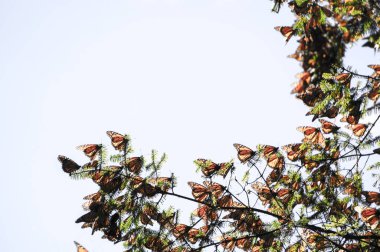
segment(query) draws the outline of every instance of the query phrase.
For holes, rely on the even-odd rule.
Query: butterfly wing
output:
[[[210,194],[207,188],[204,186],[194,182],[188,182],[188,184],[191,188],[192,190],[192,194],[195,199],[201,202],[202,202],[209,198]]]
[[[88,250],[82,246],[82,245],[75,241],[74,242],[77,248],[77,252],[88,252]]]
[[[111,139],[112,146],[117,150],[121,151],[125,150],[128,142],[128,139],[123,135],[119,133],[112,131],[106,131],[107,134]]]
[[[59,161],[61,162],[63,171],[70,174],[76,171],[82,167],[75,162],[69,158],[65,156],[61,155],[59,155],[58,158]]]
[[[251,149],[241,144],[234,143],[236,144],[232,145],[235,147],[238,152],[238,159],[243,163],[244,163],[250,160],[254,157],[256,153]]]
[[[319,119],[320,124],[321,122],[321,127],[322,131],[326,134],[333,133],[331,132],[335,133],[339,128],[339,127],[332,123],[328,121],[321,119]]]
[[[197,166],[199,166],[203,174],[207,177],[211,176],[212,175],[221,168],[218,164],[215,163],[210,160],[202,159],[198,159],[194,161]]]
[[[294,32],[293,28],[289,26],[276,26],[275,29],[276,30],[280,32],[286,39],[286,42],[288,42],[292,36],[293,36]]]
[[[366,131],[366,130],[368,126],[365,124],[354,124],[356,125],[351,125],[351,128],[355,136],[359,137],[363,136]]]
[[[144,162],[143,157],[132,157],[127,159],[126,163],[122,162],[122,165],[127,167],[130,172],[137,174],[139,173],[142,167]]]
[[[89,160],[93,160],[97,155],[101,149],[102,146],[98,144],[84,144],[86,145],[81,145],[76,148],[84,152],[85,155],[91,159]]]

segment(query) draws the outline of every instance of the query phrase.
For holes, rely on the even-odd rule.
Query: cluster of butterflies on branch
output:
[[[67,157],[61,155],[57,158],[62,164],[63,171],[74,177],[79,174],[92,179],[100,187],[99,191],[84,197],[86,201],[83,206],[87,213],[77,219],[76,223],[83,223],[82,228],[91,228],[93,233],[100,230],[104,233],[103,237],[115,242],[123,241],[131,247],[130,251],[134,251],[139,235],[144,241],[142,245],[153,251],[192,251],[190,244],[204,245],[212,242],[216,228],[226,220],[235,231],[228,236],[228,231],[218,238],[218,244],[228,251],[238,248],[245,250],[259,251],[263,248],[277,247],[281,244],[275,239],[276,233],[271,231],[258,214],[229,191],[229,187],[211,180],[217,176],[225,178],[236,170],[233,162],[218,163],[205,159],[198,159],[194,162],[200,169],[206,180],[201,184],[194,182],[189,182],[193,199],[200,205],[193,211],[192,216],[199,219],[190,225],[179,223],[177,213],[172,210],[159,211],[160,200],[174,188],[174,177],[159,177],[157,168],[153,169],[149,176],[145,177],[140,176],[144,166],[144,157],[129,157],[129,137],[112,131],[108,131],[112,146],[121,153],[117,158],[119,165],[107,165],[102,154],[105,146],[98,144],[90,144],[77,146],[91,161],[81,166]],[[265,214],[275,216],[281,225],[289,221],[291,210],[299,203],[307,207],[312,206],[320,195],[313,195],[317,190],[322,191],[332,186],[342,186],[346,194],[356,195],[359,189],[352,185],[353,181],[331,168],[341,157],[337,136],[341,128],[324,119],[320,119],[320,127],[303,126],[298,128],[304,137],[301,143],[285,145],[281,148],[268,145],[258,145],[255,151],[241,144],[234,144],[238,159],[251,168],[258,165],[262,158],[272,170],[262,182],[256,181],[250,184],[257,197],[268,210]],[[379,223],[379,215],[376,208],[342,205],[344,212],[352,214],[356,211],[371,228],[376,229]],[[285,156],[290,162],[299,163],[298,167],[305,167],[307,171],[305,179],[300,176],[302,170],[298,169],[298,175],[290,172],[286,168]],[[372,191],[360,191],[368,203],[380,204],[380,194]],[[364,127],[358,131],[352,130],[353,135],[360,139],[368,127]],[[159,224],[159,231],[145,228]],[[327,138],[323,135],[333,134],[333,138]],[[144,167],[157,166],[154,162]],[[380,149],[375,149],[374,153],[379,155]],[[337,207],[340,203],[338,199],[334,199]],[[236,232],[244,236],[236,238]],[[196,227],[202,221],[204,226]],[[162,197],[157,201],[158,194]],[[316,233],[309,233],[314,237]],[[221,217],[222,212],[227,213]],[[170,239],[171,235],[175,240]]]
[[[212,248],[216,250],[231,251],[238,249],[255,252],[272,250],[277,251],[302,252],[312,250],[351,251],[380,251],[380,208],[380,192],[364,189],[363,176],[366,168],[380,168],[380,162],[372,163],[372,157],[379,157],[380,149],[373,147],[380,142],[380,137],[371,134],[379,117],[373,122],[364,122],[364,116],[380,109],[378,101],[380,94],[380,65],[368,65],[374,71],[371,76],[361,75],[341,66],[346,46],[364,37],[366,46],[376,49],[380,43],[380,7],[377,1],[319,1],[305,0],[295,1],[275,0],[274,11],[278,12],[281,5],[287,2],[296,19],[294,25],[274,27],[288,40],[298,36],[298,48],[290,57],[300,62],[303,69],[292,92],[310,108],[308,115],[319,121],[318,126],[303,126],[296,129],[303,134],[302,142],[280,146],[260,145],[253,149],[241,144],[234,144],[238,159],[246,168],[240,168],[232,161],[219,163],[202,157],[194,162],[202,174],[202,182],[188,182],[191,196],[177,194],[174,190],[177,182],[174,176],[160,176],[160,170],[166,155],[159,158],[153,151],[150,163],[144,156],[131,156],[130,137],[116,132],[106,131],[117,154],[107,157],[106,146],[99,144],[86,144],[78,147],[90,160],[82,166],[64,155],[57,156],[63,170],[73,178],[90,179],[100,187],[98,191],[85,197],[83,208],[87,212],[76,220],[82,227],[103,233],[103,237],[115,243],[123,241],[126,251],[188,252]],[[164,200],[168,197],[177,197],[197,205],[191,216],[189,223],[181,223],[178,209],[164,206]],[[78,252],[87,252],[84,247],[76,243]],[[236,177],[242,169],[246,171],[240,180]],[[353,80],[365,80],[360,83]]]

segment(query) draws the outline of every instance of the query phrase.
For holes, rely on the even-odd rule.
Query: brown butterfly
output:
[[[202,205],[192,212],[192,215],[196,216],[204,220],[204,222],[208,223],[209,220],[213,221],[217,219],[218,217],[217,212],[213,210],[209,207],[206,205]]]
[[[188,182],[188,184],[191,188],[192,190],[192,194],[195,199],[201,202],[208,200],[206,199],[210,199],[211,195],[215,197],[215,198],[219,198],[220,196],[223,192],[225,188],[221,185],[217,183],[212,183],[207,181],[203,181],[204,186],[194,182]]]
[[[293,36],[295,31],[294,31],[292,27],[288,26],[277,26],[276,25],[275,30],[280,32],[285,38],[286,36],[286,42],[288,42],[292,36]]]
[[[267,163],[269,167],[276,169],[282,169],[284,166],[284,159],[282,155],[278,152],[278,147],[276,147],[268,145],[259,145],[258,148],[261,152],[263,156],[267,159]]]
[[[251,247],[252,243],[252,239],[246,238],[240,238],[240,239],[236,241],[236,243],[237,247],[245,251],[246,251]]]
[[[177,224],[172,231],[173,235],[177,238],[180,238],[184,237],[187,232],[192,228],[187,225],[183,224]]]
[[[95,158],[101,149],[102,147],[102,145],[96,144],[87,144],[85,145],[81,145],[77,147],[77,149],[82,150],[86,156],[90,158],[90,160],[96,159]]]
[[[217,200],[217,206],[222,207],[232,207],[234,203],[231,195],[229,194],[227,194],[221,197],[221,198]]]
[[[359,137],[363,136],[366,131],[366,130],[368,126],[369,125],[363,124],[354,124],[356,125],[352,125],[348,126],[352,129],[354,135],[358,137]]]
[[[296,161],[300,158],[302,158],[305,154],[306,150],[303,150],[300,148],[302,144],[300,143],[296,144],[291,144],[283,146],[282,148],[287,154],[288,159],[292,161]]]
[[[222,163],[218,164],[211,161],[211,160],[202,159],[198,159],[194,161],[195,164],[200,167],[203,174],[207,177],[211,176],[215,173],[221,174],[224,178],[225,177],[233,166],[233,164],[231,163]]]
[[[334,133],[338,131],[340,127],[339,127],[332,123],[323,119],[319,119],[319,123],[320,122],[322,127],[321,128],[322,130],[325,134]]]
[[[119,133],[112,131],[106,131],[107,134],[111,139],[112,146],[117,150],[122,151],[126,151],[126,149],[129,139],[125,136]]]
[[[320,130],[317,128],[309,126],[301,126],[303,127],[298,127],[297,130],[303,133],[305,138],[304,139],[303,141],[315,144],[318,144],[323,147],[325,146],[325,139],[322,134]]]
[[[238,159],[243,163],[244,163],[251,160],[256,154],[256,152],[249,148],[243,145],[235,143],[233,146],[235,147],[238,152]]]
[[[372,229],[374,229],[378,227],[380,221],[379,217],[379,213],[376,208],[366,207],[362,208],[364,207],[357,206],[356,208],[355,206],[355,211],[358,212],[362,219],[366,224],[368,226]]]
[[[74,242],[77,248],[77,252],[88,252],[88,250],[82,246],[82,245],[75,241]]]
[[[368,67],[374,70],[374,75],[373,73],[372,77],[376,77],[380,75],[380,65],[368,65]]]
[[[141,194],[146,196],[151,197],[155,195],[159,192],[159,188],[156,187],[150,184],[144,179],[142,177],[136,176],[131,178],[130,185],[134,191]]]
[[[372,191],[362,191],[362,194],[366,197],[366,201],[369,203],[375,203],[376,205],[380,205],[380,193]]]
[[[280,188],[282,189],[279,189],[276,193],[277,196],[281,202],[285,204],[290,200],[291,196],[291,190],[284,188]]]
[[[93,181],[100,186],[101,190],[107,193],[111,193],[114,192],[119,189],[123,181],[121,177],[116,175],[116,173],[112,173],[108,172],[104,173],[105,172],[101,172],[97,171],[99,172],[94,173],[92,177]]]
[[[259,145],[258,148],[261,152],[264,157],[267,158],[268,158],[273,154],[277,153],[278,149],[278,147],[276,147],[268,145]]]
[[[71,174],[71,173],[76,171],[82,167],[75,162],[69,158],[59,154],[58,159],[62,164],[62,168],[64,172]]]
[[[225,236],[221,238],[220,239],[220,243],[226,252],[227,251],[232,251],[234,250],[236,245],[236,241],[233,237],[229,236]]]
[[[129,171],[133,173],[138,174],[143,166],[144,160],[142,156],[140,157],[132,157],[127,159],[126,162],[121,162],[121,165],[126,166]]]
[[[198,240],[206,236],[206,234],[208,231],[208,226],[206,225],[207,226],[203,226],[198,229],[196,228],[191,228],[187,233],[187,237],[190,243],[195,244]]]
[[[171,177],[159,177],[155,178],[148,178],[146,181],[146,182],[155,186],[159,188],[164,191],[168,191],[171,187],[172,186],[173,178]]]
[[[342,73],[340,74],[339,74],[335,76],[335,80],[342,84],[346,86],[349,86],[350,85],[350,81],[352,76],[350,73]]]
[[[262,201],[263,205],[266,205],[273,197],[273,196],[270,189],[267,186],[260,182],[256,182],[252,184],[252,188],[256,191],[260,200]]]
[[[280,153],[275,153],[271,155],[270,155],[267,161],[268,166],[274,169],[279,169],[281,170],[284,166],[285,165],[284,158]]]

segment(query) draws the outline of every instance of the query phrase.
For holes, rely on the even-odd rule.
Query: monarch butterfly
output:
[[[357,206],[354,208],[356,212],[358,212],[362,219],[366,224],[368,226],[372,228],[370,229],[376,229],[379,224],[379,214],[376,208],[366,207],[365,208],[358,206]]]
[[[208,232],[208,226],[203,226],[198,229],[194,228],[191,228],[187,233],[187,237],[190,243],[194,244],[199,240],[197,239],[201,238],[205,237],[207,232]]]
[[[349,73],[342,73],[335,76],[335,80],[341,83],[346,86],[349,86],[352,75]]]
[[[106,171],[108,172],[100,172],[98,171],[93,174],[92,179],[95,183],[99,185],[102,191],[106,193],[110,193],[115,191],[118,190],[122,183],[122,178],[115,173]]]
[[[301,164],[307,168],[308,170],[312,170],[314,168],[318,167],[319,163],[318,161],[313,160],[309,158],[305,158],[301,159]]]
[[[291,192],[290,190],[285,188],[283,188],[279,189],[276,193],[276,194],[282,203],[286,204],[290,199],[291,197]]]
[[[94,222],[98,216],[98,213],[94,211],[91,211],[87,213],[78,218],[75,222],[76,223],[82,223],[80,222],[90,223]]]
[[[188,184],[191,188],[192,190],[192,194],[195,199],[201,202],[203,202],[207,199],[209,198],[210,194],[209,190],[205,187],[197,183],[193,182],[188,182]]]
[[[192,228],[184,224],[177,224],[172,231],[173,235],[177,238],[183,237],[183,236]]]
[[[235,144],[232,145],[235,147],[238,152],[238,159],[243,163],[249,161],[255,156],[256,152],[249,148],[243,145],[235,143]]]
[[[280,32],[286,39],[286,42],[288,42],[292,36],[293,36],[294,32],[293,28],[289,26],[277,26],[276,25],[275,30]]]
[[[82,245],[75,241],[74,240],[74,244],[75,244],[77,248],[77,252],[88,252],[88,250],[82,246]]]
[[[246,251],[251,247],[252,243],[252,239],[246,238],[240,238],[241,239],[237,240],[236,245],[238,248],[245,250],[243,251]]]
[[[102,196],[100,192],[95,192],[97,193],[90,194],[84,197],[83,199],[85,200],[98,201]]]
[[[296,98],[301,99],[304,103],[306,105],[310,107],[314,107],[317,102],[322,98],[324,94],[322,90],[318,87],[312,86],[311,84],[306,90],[306,92],[296,95]]]
[[[122,151],[126,150],[126,146],[127,146],[129,139],[125,136],[119,133],[112,131],[106,131],[107,135],[111,138],[111,143],[113,147],[117,150]]]
[[[82,166],[83,169],[86,170],[90,169],[95,168],[95,170],[98,168],[99,164],[98,160],[95,160],[91,161],[87,163]]]
[[[223,192],[225,188],[221,185],[217,183],[212,183],[207,181],[203,181],[204,186],[194,182],[188,182],[188,184],[191,188],[192,190],[192,194],[195,199],[201,202],[203,202],[210,198],[211,195],[218,199]]]
[[[252,188],[256,191],[260,200],[262,201],[263,205],[266,205],[273,197],[271,191],[267,186],[260,182],[256,182],[252,184]]]
[[[200,167],[203,174],[208,177],[213,175],[215,172],[222,175],[224,177],[225,177],[233,166],[234,165],[230,162],[231,163],[223,163],[217,164],[211,161],[211,160],[202,159],[198,159],[193,162]]]
[[[363,124],[357,124],[353,125],[350,125],[349,128],[351,128],[353,132],[354,135],[358,137],[359,137],[363,136],[368,126],[369,125]]]
[[[322,128],[321,128],[324,133],[327,134],[331,133],[332,132],[334,133],[341,128],[332,123],[328,121],[321,119],[319,119],[319,121],[321,124]]]
[[[96,159],[95,158],[101,149],[102,147],[102,145],[98,144],[85,144],[87,145],[83,145],[77,146],[78,151],[79,150],[82,150],[86,156],[90,158],[90,160]]]
[[[159,192],[159,189],[154,186],[150,184],[144,179],[142,177],[136,176],[131,178],[130,185],[136,192],[146,196],[151,197],[155,195]]]
[[[58,158],[59,161],[61,162],[63,171],[70,174],[76,171],[82,167],[75,162],[69,158],[62,155],[59,155]]]
[[[369,65],[367,66],[375,71],[375,73],[371,76],[373,77],[377,77],[380,73],[380,65]]]
[[[368,94],[368,98],[375,102],[376,102],[380,95],[380,82],[376,82],[372,84],[374,85],[373,86],[371,90]]]
[[[302,127],[298,127],[297,130],[303,133],[305,138],[304,139],[303,141],[315,144],[319,144],[320,146],[325,147],[325,139],[319,129],[314,127],[308,126],[300,126]]]
[[[297,161],[297,160],[305,155],[306,150],[301,150],[301,148],[300,148],[302,144],[300,143],[296,143],[298,144],[291,144],[283,146],[282,148],[287,154],[287,158],[292,161]]]
[[[273,153],[275,154],[270,155],[267,161],[268,166],[274,169],[279,169],[281,170],[284,166],[285,165],[284,158],[281,154],[277,153]]]
[[[362,194],[366,197],[366,201],[369,203],[375,203],[376,205],[380,205],[380,193],[372,191],[363,191]]]
[[[267,163],[269,167],[276,169],[282,169],[284,166],[284,160],[283,156],[279,153],[278,152],[278,147],[276,147],[268,145],[259,145],[258,148],[262,151],[262,155],[267,159]]]
[[[235,249],[236,241],[233,237],[229,236],[224,236],[226,237],[221,237],[220,240],[221,240],[220,243],[224,249],[224,250],[229,251],[233,251]]]
[[[346,122],[350,124],[350,125],[354,125],[358,123],[359,119],[359,117],[357,116],[351,115],[349,115],[345,117],[342,117],[340,121],[342,122]]]
[[[172,186],[173,178],[171,177],[159,177],[155,178],[148,178],[146,181],[151,184],[158,187],[159,188],[164,191],[168,191],[168,189]]]
[[[104,205],[103,202],[95,201],[86,201],[82,206],[83,210],[88,211],[95,211],[99,209]]]
[[[258,148],[261,152],[264,157],[267,158],[268,158],[273,154],[277,153],[278,149],[278,147],[276,147],[268,145],[259,145]]]
[[[217,206],[222,207],[232,207],[234,202],[233,201],[232,196],[228,194],[226,195],[225,195],[219,199],[217,201]]]
[[[203,205],[199,207],[192,212],[192,215],[196,216],[204,220],[204,222],[208,223],[209,220],[213,221],[217,219],[218,217],[217,212],[213,210],[209,207],[207,205]]]
[[[126,162],[121,162],[121,165],[126,166],[129,171],[133,173],[138,174],[140,172],[144,162],[142,155],[141,157],[132,157],[127,159]]]
[[[291,92],[291,94],[295,94],[302,95],[305,91],[307,87],[308,82],[307,84],[305,81],[304,81],[300,79],[297,84],[298,85],[295,85]],[[298,96],[297,98],[299,98]]]
[[[278,169],[276,169],[272,171],[265,180],[267,184],[271,184],[275,182],[277,182],[281,179],[279,178],[283,178],[282,171]]]

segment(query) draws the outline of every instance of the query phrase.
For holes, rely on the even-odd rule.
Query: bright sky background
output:
[[[314,125],[304,115],[308,110],[302,103],[289,95],[295,74],[301,70],[297,62],[285,57],[294,51],[296,43],[292,42],[285,46],[285,39],[272,27],[290,24],[293,18],[286,10],[278,15],[271,13],[272,2],[248,0],[149,0],[122,1],[78,0],[65,1],[50,0],[0,0],[0,114],[3,122],[1,126],[2,180],[0,187],[2,198],[0,210],[0,251],[76,251],[72,240],[77,240],[92,252],[109,251],[122,251],[121,247],[100,239],[100,234],[92,236],[89,229],[82,230],[74,221],[85,212],[81,209],[82,197],[97,190],[91,181],[72,181],[61,169],[56,157],[61,153],[82,164],[88,160],[74,147],[88,143],[110,143],[105,131],[110,130],[131,134],[136,155],[149,154],[152,148],[169,155],[164,175],[177,174],[180,192],[191,194],[185,182],[189,180],[199,181],[193,162],[196,158],[210,158],[218,162],[228,161],[237,154],[232,144],[236,142],[253,147],[260,143],[279,146],[301,140],[301,135],[294,129],[301,125]],[[350,51],[347,62],[365,73],[369,73],[365,65],[378,62],[371,50],[358,48]]]

